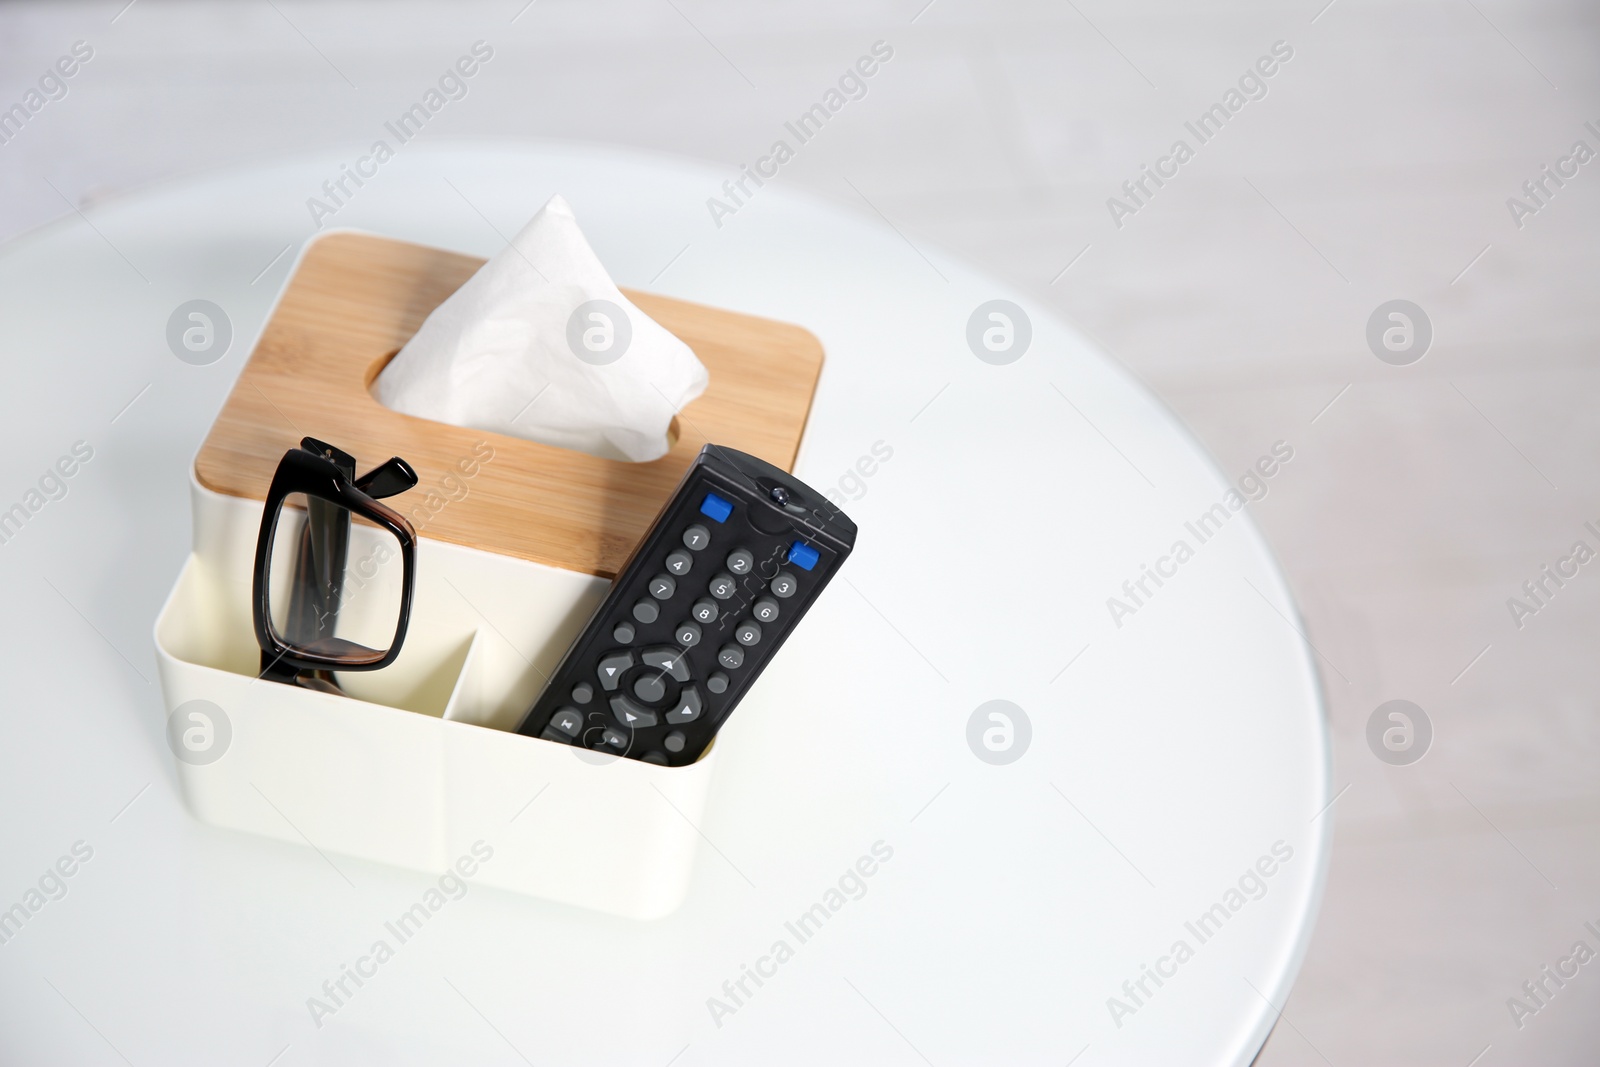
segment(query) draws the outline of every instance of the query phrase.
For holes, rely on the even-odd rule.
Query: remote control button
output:
[[[718,662],[723,666],[729,669],[735,669],[741,666],[744,661],[745,654],[743,648],[730,644],[723,647],[718,654]]]
[[[623,644],[630,643],[634,638],[635,634],[634,627],[629,622],[621,622],[613,629],[613,636],[616,641]]]
[[[714,493],[708,493],[702,502],[700,512],[719,523],[724,523],[732,514],[733,506],[731,502]]]
[[[619,723],[630,728],[654,727],[658,722],[656,713],[636,703],[623,694],[610,699],[610,706]]]
[[[628,747],[629,739],[627,735],[616,729],[607,727],[603,730],[600,740],[604,747],[624,750]]]
[[[669,600],[676,591],[676,582],[671,576],[663,574],[651,579],[649,586],[649,593],[658,600]]]
[[[670,752],[677,753],[684,749],[686,742],[686,737],[683,732],[674,730],[667,734],[663,741],[664,747]]]
[[[798,588],[797,579],[790,572],[781,571],[771,580],[770,589],[775,595],[781,598],[788,598],[794,595]]]
[[[703,598],[695,602],[691,609],[691,613],[696,621],[705,624],[713,622],[718,616],[719,610],[716,604],[711,600]]]
[[[653,600],[641,599],[633,605],[632,612],[633,617],[640,623],[649,624],[655,622],[659,615],[659,608]]]
[[[587,683],[580,682],[572,690],[572,699],[578,703],[587,703],[593,698],[593,688]]]
[[[550,726],[546,726],[539,735],[540,739],[566,744],[572,744],[574,739],[569,737]]]
[[[643,762],[663,766],[667,766],[667,760],[664,754],[659,751],[652,751],[638,758]]]
[[[665,563],[666,569],[673,575],[681,577],[689,573],[692,567],[692,556],[688,553],[681,550],[675,550],[667,556]]]
[[[682,692],[675,709],[666,713],[666,721],[670,724],[680,724],[692,721],[699,717],[703,709],[702,701],[698,691],[692,686],[685,686]]]
[[[664,698],[666,691],[666,685],[660,674],[646,674],[638,679],[633,686],[634,694],[641,700],[647,703],[658,703]]]
[[[811,571],[820,560],[820,554],[816,549],[796,540],[791,546],[787,560],[804,570]]]
[[[701,629],[696,623],[687,621],[680,624],[676,630],[674,636],[679,645],[686,649],[694,646],[699,643],[701,636]]]
[[[618,651],[607,655],[600,660],[597,669],[597,674],[603,688],[607,691],[615,691],[620,684],[621,676],[626,670],[634,665],[634,656],[628,651]]]
[[[691,679],[686,658],[679,649],[667,647],[657,647],[645,650],[642,654],[642,659],[645,665],[666,671],[678,682],[686,682]]]
[[[738,548],[727,557],[726,564],[729,571],[738,576],[742,576],[750,573],[754,565],[754,556],[748,549]]]
[[[569,739],[577,737],[583,725],[583,715],[576,708],[568,707],[561,707],[555,713],[548,724],[550,728],[559,732]]]
[[[707,687],[713,694],[723,694],[728,688],[729,684],[729,680],[727,676],[721,672],[714,672],[707,681]]]
[[[724,573],[720,573],[711,580],[709,587],[712,596],[719,600],[726,600],[732,597],[738,589],[735,579],[731,575]]]
[[[773,622],[779,617],[780,611],[778,603],[770,597],[762,597],[756,601],[752,608],[752,612],[759,622]]]
[[[704,550],[710,543],[710,534],[706,527],[699,524],[695,524],[686,529],[681,537],[685,546],[694,551]]]
[[[761,628],[758,623],[747,619],[735,629],[735,639],[742,645],[749,647],[759,643],[762,636]]]

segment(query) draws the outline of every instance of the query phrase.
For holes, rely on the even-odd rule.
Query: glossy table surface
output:
[[[209,828],[187,815],[174,789],[149,628],[189,548],[188,466],[313,224],[305,202],[347,161],[331,156],[214,174],[103,204],[0,248],[0,353],[15,402],[0,472],[29,517],[0,549],[7,715],[0,719],[0,794],[13,812],[0,862],[0,908],[24,898],[59,857],[92,851],[0,949],[8,1058],[135,1061],[348,1062],[909,1062],[1248,1063],[1267,1035],[1304,953],[1328,861],[1329,748],[1317,681],[1285,583],[1241,503],[1294,461],[1290,441],[1246,471],[1219,472],[1173,416],[1073,328],[869,213],[849,214],[773,187],[760,189],[719,228],[706,212],[726,173],[659,157],[582,146],[411,145],[325,221],[489,256],[554,192],[564,193],[617,283],[805,325],[828,354],[796,474],[845,501],[862,534],[850,564],[726,728],[690,901],[671,918],[646,926],[473,888],[318,1024],[307,1005],[434,883],[425,877]],[[216,302],[232,324],[230,351],[211,365],[182,363],[167,347],[167,317],[192,298]],[[1017,304],[1032,336],[1018,359],[978,358],[990,300]],[[59,482],[45,473],[80,440],[93,456]],[[820,902],[830,918],[802,939],[791,925]]]

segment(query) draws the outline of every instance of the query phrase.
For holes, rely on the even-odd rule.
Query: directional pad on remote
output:
[[[648,704],[658,703],[663,700],[666,694],[666,685],[661,675],[644,672],[633,684],[633,694],[640,700]]]
[[[644,664],[668,672],[675,681],[686,682],[691,679],[686,658],[680,649],[669,647],[654,647],[643,651],[641,657]]]
[[[677,724],[693,721],[699,717],[703,709],[702,701],[698,690],[692,686],[685,686],[676,705],[673,710],[667,712],[665,717],[668,723]]]
[[[618,695],[610,699],[610,704],[617,721],[627,727],[640,728],[656,726],[658,721],[655,712],[640,705],[625,695]]]
[[[634,665],[633,655],[625,650],[619,650],[602,657],[598,664],[597,675],[602,687],[608,691],[614,691],[619,687],[622,675],[626,670]]]

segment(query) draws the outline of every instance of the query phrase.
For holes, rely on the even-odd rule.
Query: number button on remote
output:
[[[719,600],[726,600],[732,597],[737,589],[737,585],[732,575],[721,573],[712,578],[709,587],[712,596]]]
[[[719,610],[716,604],[711,600],[702,598],[692,606],[691,613],[695,620],[703,624],[708,624],[714,621],[718,616]]]
[[[686,621],[677,627],[674,637],[683,648],[690,648],[698,644],[701,638],[701,629],[696,623]]]
[[[735,638],[738,643],[747,647],[752,647],[760,642],[762,634],[761,628],[756,622],[748,620],[739,625],[735,631]]]
[[[619,686],[622,674],[635,663],[631,653],[624,651],[608,654],[599,661],[597,674],[603,688],[607,691],[615,691]]]
[[[745,656],[743,648],[730,644],[723,647],[718,654],[718,662],[727,669],[735,669],[743,664]]]
[[[666,721],[671,724],[680,724],[692,721],[700,716],[703,706],[698,690],[691,686],[686,686],[683,690],[675,709],[666,713]]]
[[[676,591],[676,582],[671,576],[663,574],[651,579],[649,586],[649,593],[658,600],[669,600]]]
[[[667,556],[665,563],[666,569],[673,575],[680,577],[689,573],[692,567],[692,556],[688,553],[681,550],[675,550]]]
[[[710,534],[705,526],[698,524],[694,524],[686,529],[682,536],[682,540],[685,546],[693,551],[700,551],[706,548],[710,542]]]
[[[780,571],[772,580],[770,584],[771,591],[780,598],[788,598],[794,595],[798,587],[797,579],[790,572]]]
[[[731,573],[738,576],[742,576],[750,573],[754,565],[754,556],[748,549],[740,548],[733,552],[727,557],[726,566]]]
[[[757,600],[753,606],[752,611],[758,621],[770,623],[776,620],[779,616],[780,611],[778,603],[770,598],[764,597]]]

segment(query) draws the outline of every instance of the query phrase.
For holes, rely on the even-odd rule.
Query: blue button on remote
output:
[[[700,506],[700,512],[705,515],[720,523],[724,523],[732,513],[733,507],[731,502],[714,493],[708,493]]]
[[[817,550],[796,540],[792,545],[787,557],[788,561],[807,571],[811,571],[819,561],[820,556]]]

